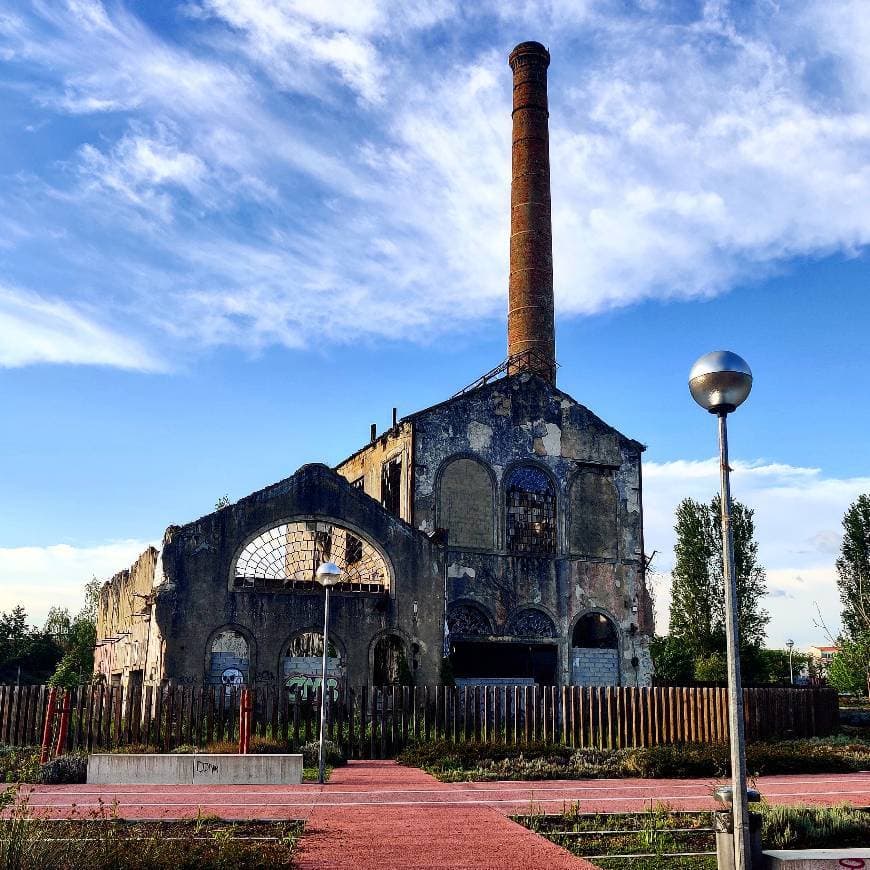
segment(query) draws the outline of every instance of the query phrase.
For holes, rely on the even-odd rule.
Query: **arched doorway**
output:
[[[400,637],[394,634],[388,634],[379,638],[374,645],[373,654],[373,685],[410,685],[413,681],[412,673],[408,663],[407,654],[404,643]]]
[[[240,631],[230,627],[219,630],[212,638],[208,648],[208,682],[212,684],[223,685],[231,688],[249,683],[250,655],[248,640]]]
[[[590,612],[583,615],[576,623],[572,635],[572,683],[576,685],[620,685],[619,663],[619,646],[618,633],[614,622],[604,614],[599,612]]]
[[[322,676],[323,636],[321,632],[312,630],[298,633],[289,640],[281,659],[281,677],[285,686],[293,692],[297,692],[306,697],[313,694],[321,684]],[[333,693],[333,699],[337,699],[338,687],[344,676],[344,663],[334,643],[330,638],[327,656],[327,689]]]

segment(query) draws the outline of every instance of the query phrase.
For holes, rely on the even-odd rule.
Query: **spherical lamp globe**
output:
[[[711,413],[719,414],[732,412],[745,401],[751,390],[753,378],[751,370],[745,360],[731,351],[715,351],[700,357],[693,366],[689,375],[689,388],[694,401]]]

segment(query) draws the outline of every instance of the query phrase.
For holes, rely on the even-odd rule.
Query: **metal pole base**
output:
[[[731,809],[714,812],[714,829],[716,841],[717,870],[735,870],[735,859],[733,825],[733,815]],[[759,813],[749,813],[750,852],[747,870],[754,868],[760,870],[764,866],[763,859],[761,838],[762,818]]]

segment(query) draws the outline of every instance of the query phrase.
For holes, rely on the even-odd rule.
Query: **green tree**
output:
[[[702,681],[720,678],[726,642],[720,498],[717,494],[709,504],[685,498],[678,506],[675,519],[675,564],[672,573],[672,599],[670,613],[670,635],[685,646],[696,661],[695,678]],[[735,500],[731,506],[742,664],[747,680],[757,679],[760,665],[758,651],[764,638],[769,616],[759,605],[766,590],[766,571],[758,562],[758,546],[755,540],[754,511]]]
[[[826,677],[828,684],[839,692],[844,693],[864,694],[868,692],[868,674],[870,674],[870,634],[863,633],[854,638],[843,635],[839,640],[839,649],[832,659],[827,671]]]
[[[840,555],[836,562],[839,589],[842,607],[842,632],[838,640],[839,652],[834,656],[828,674],[828,682],[840,691],[870,693],[870,495],[862,494],[847,510],[843,519],[843,537]]]
[[[693,679],[694,664],[692,652],[681,639],[672,635],[654,637],[650,644],[650,652],[652,659],[656,678],[659,683],[675,685],[685,685]]]
[[[20,604],[10,612],[0,614],[0,682],[42,683],[53,672],[63,652],[56,640],[49,634],[29,625],[26,612]]]
[[[870,495],[864,493],[847,510],[843,519],[843,537],[840,555],[836,562],[842,610],[843,631],[850,637],[856,637],[870,630]]]
[[[94,576],[83,588],[84,605],[71,622],[66,650],[49,681],[50,685],[69,688],[91,680],[94,666],[94,651],[96,640],[96,621],[102,582]]]

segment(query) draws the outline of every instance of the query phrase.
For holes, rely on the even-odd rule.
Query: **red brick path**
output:
[[[581,870],[592,866],[507,818],[502,809],[478,804],[460,805],[442,800],[455,790],[418,770],[400,767],[391,762],[355,762],[334,771],[329,785],[308,818],[299,856],[299,866],[305,870],[351,867],[357,870],[403,868],[409,870],[452,868],[527,868],[531,870]],[[413,805],[341,805],[330,799],[330,789],[391,791],[395,794],[415,790],[419,799],[425,794],[430,802]]]
[[[78,815],[113,806],[120,817],[146,819],[195,817],[198,812],[230,819],[306,819],[306,830],[300,850],[302,868],[352,868],[356,870],[404,868],[575,868],[591,867],[507,819],[507,815],[559,810],[578,801],[582,812],[613,812],[641,810],[661,800],[675,809],[712,809],[713,780],[587,780],[443,784],[415,769],[401,767],[390,761],[355,761],[335,771],[328,785],[274,786],[44,786],[27,788],[32,813],[65,818],[74,806]],[[771,803],[805,802],[831,804],[846,801],[863,806],[870,806],[870,773],[846,775],[781,776],[760,778],[755,785]]]

